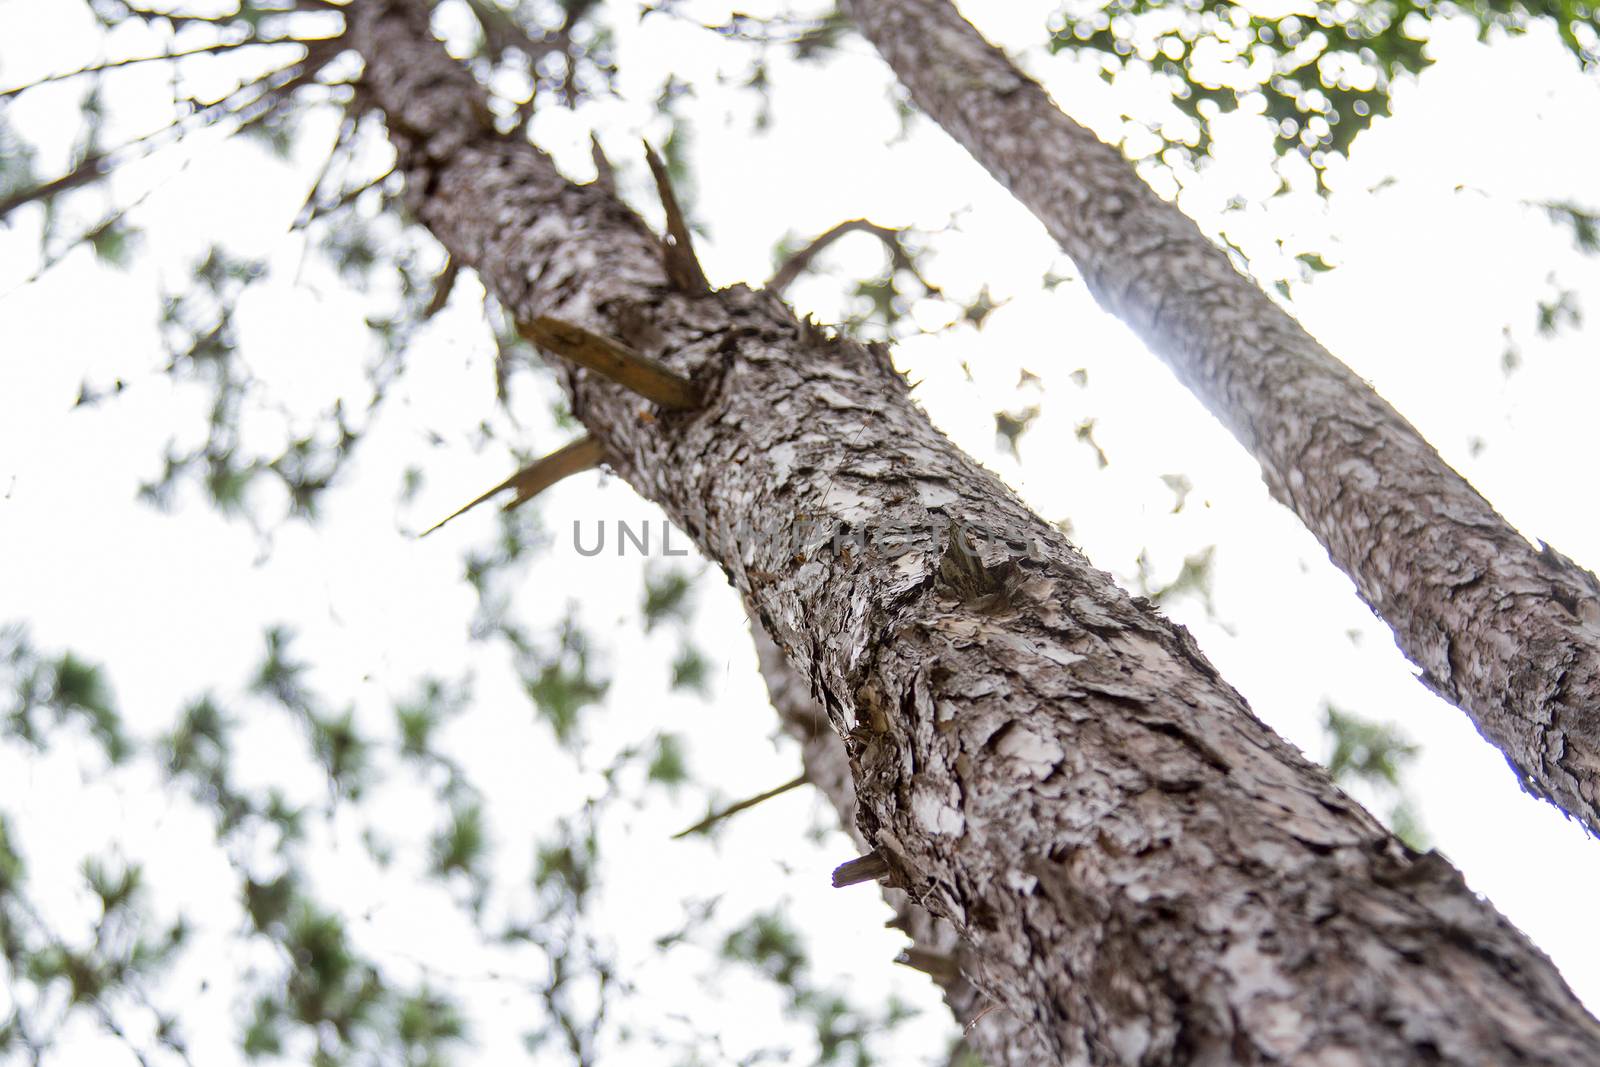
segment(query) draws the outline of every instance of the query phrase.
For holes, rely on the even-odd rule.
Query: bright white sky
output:
[[[240,696],[272,621],[291,625],[330,705],[353,702],[372,731],[391,732],[391,705],[423,675],[473,676],[474,705],[444,736],[487,797],[499,872],[514,886],[551,814],[575,809],[597,782],[554,751],[498,652],[465,642],[475,599],[461,578],[461,553],[493,537],[492,516],[477,513],[420,543],[411,535],[508,472],[504,449],[475,447],[474,427],[493,414],[492,353],[471,280],[420,337],[394,401],[314,529],[288,523],[264,546],[243,523],[222,521],[191,493],[168,515],[135,503],[137,484],[156,475],[165,441],[202,432],[204,399],[152,373],[164,360],[154,329],[158,289],[213,240],[275,267],[240,307],[245,358],[297,413],[360,391],[366,342],[352,298],[313,265],[293,287],[303,241],[287,234],[333,122],[311,122],[293,167],[270,161],[256,146],[204,142],[126,177],[122,198],[155,190],[135,217],[148,233],[131,275],[104,268],[82,251],[26,289],[37,222],[28,211],[0,240],[0,621],[27,621],[37,645],[105,662],[131,728],[145,739],[169,728],[181,704],[208,688],[252,720],[245,774],[315,802],[320,786],[281,715]],[[1318,757],[1323,703],[1400,724],[1424,749],[1410,782],[1427,832],[1475,886],[1554,958],[1581,998],[1600,1007],[1600,917],[1583,887],[1600,883],[1600,848],[1551,808],[1520,794],[1506,765],[1457,712],[1430,696],[1321,549],[1264,491],[1252,460],[1076,282],[1042,291],[1046,270],[1069,273],[1036,224],[933,126],[919,120],[901,142],[882,67],[859,40],[826,69],[778,64],[769,132],[751,134],[752,99],[715,82],[744,58],[712,35],[614,3],[621,100],[539,117],[535,135],[579,181],[589,178],[588,132],[597,126],[636,204],[651,214],[636,144],[666,133],[651,101],[669,69],[698,88],[686,103],[703,259],[714,282],[760,281],[782,234],[819,232],[847,217],[937,229],[960,210],[959,230],[935,238],[927,273],[953,295],[988,287],[1004,305],[980,332],[964,327],[900,343],[895,354],[936,422],[1051,519],[1066,519],[1092,560],[1134,585],[1143,549],[1161,585],[1193,554],[1216,545],[1215,618],[1192,596],[1169,606],[1267,722]],[[1306,190],[1274,201],[1265,135],[1246,117],[1222,129],[1217,164],[1186,181],[1180,204],[1213,232],[1222,225],[1268,279],[1289,275],[1294,253],[1317,250],[1338,268],[1293,291],[1298,317],[1384,395],[1517,525],[1591,567],[1600,565],[1600,532],[1590,491],[1600,378],[1592,332],[1536,337],[1535,304],[1563,287],[1600,294],[1600,276],[1525,199],[1593,200],[1600,93],[1544,30],[1486,48],[1461,26],[1435,42],[1436,68],[1397,91],[1393,116],[1361,138],[1326,207]],[[900,946],[872,892],[828,889],[828,868],[850,855],[843,837],[806,834],[832,817],[809,795],[791,794],[738,817],[716,845],[667,840],[703,810],[693,792],[614,817],[602,920],[642,995],[628,1006],[640,1024],[721,1032],[726,1054],[804,1039],[776,1026],[777,997],[765,984],[715,976],[700,948],[657,957],[650,939],[680,923],[682,900],[725,892],[725,919],[780,902],[813,940],[815,977],[869,1003],[892,992],[940,1014],[928,982],[888,963]],[[701,583],[695,638],[717,664],[711,703],[667,692],[676,635],[638,632],[639,558],[581,557],[571,548],[572,521],[659,518],[619,481],[591,474],[561,485],[540,502],[554,544],[527,572],[517,611],[548,626],[572,604],[606,646],[613,693],[590,725],[591,764],[656,728],[686,735],[695,774],[735,798],[792,778],[799,760],[774,732],[736,600],[713,570]],[[0,748],[0,800],[19,826],[40,899],[67,929],[94,914],[75,886],[79,857],[111,844],[146,863],[153,898],[166,913],[185,910],[219,946],[231,944],[233,877],[211,844],[209,821],[144,769],[107,776],[82,746],[27,759]],[[365,821],[349,819],[319,837],[313,882],[348,906],[359,942],[397,976],[431,973],[476,1004],[475,1032],[483,1058],[517,1056],[530,1010],[519,987],[486,973],[541,974],[541,962],[505,953],[486,961],[448,894],[418,877],[436,810],[415,781],[379,790],[377,824],[401,844],[397,869],[380,873],[358,845]],[[1151,115],[1157,96],[1042,51],[1049,1],[966,5],[968,16],[1023,58],[1073,114],[1109,135],[1122,111]],[[83,5],[52,0],[0,0],[0,86],[95,61],[96,35]],[[234,1063],[238,1015],[225,973],[275,961],[220,959],[215,951],[172,977],[161,1000],[184,1005],[197,1063]],[[9,117],[48,149],[40,169],[53,174],[75,130],[75,91],[63,86],[22,98]],[[875,268],[877,251],[865,237],[839,246],[835,274],[795,285],[793,302],[828,322],[841,317],[840,281]],[[164,123],[160,75],[136,70],[107,83],[123,130]],[[521,446],[542,453],[566,439],[545,417],[546,395],[523,380]],[[1042,406],[1016,461],[995,446],[994,411]],[[130,381],[119,402],[72,413],[80,382]],[[918,1026],[892,1062],[930,1062],[948,1031]],[[82,1062],[120,1062],[126,1051],[83,1030]],[[183,70],[196,80],[233,77],[231,60],[193,59]],[[109,56],[159,50],[156,39],[133,31],[107,45]],[[400,473],[417,464],[427,479],[414,503],[397,504]],[[1160,476],[1182,473],[1196,486],[1180,514]],[[1104,470],[1073,431],[1087,417],[1110,462]],[[1515,375],[1501,372],[1507,325],[1524,358]],[[930,302],[915,313],[931,329],[954,313]],[[1040,392],[1016,388],[1023,367],[1043,379]],[[707,2],[694,10],[717,22],[727,9]],[[262,416],[258,440],[283,430]],[[1249,207],[1221,219],[1231,196]]]

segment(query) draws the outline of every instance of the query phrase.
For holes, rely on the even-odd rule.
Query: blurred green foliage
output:
[[[1393,86],[1402,78],[1417,75],[1432,62],[1425,44],[1440,22],[1459,19],[1473,23],[1480,37],[1522,33],[1538,22],[1553,24],[1573,59],[1588,70],[1600,62],[1600,13],[1587,4],[1563,0],[1527,3],[1516,0],[1470,0],[1466,3],[1407,0],[1321,0],[1264,7],[1218,0],[1072,0],[1051,21],[1051,50],[1095,53],[1107,80],[1133,67],[1156,72],[1168,81],[1175,106],[1191,121],[1188,129],[1158,129],[1167,148],[1204,156],[1211,148],[1210,119],[1243,106],[1258,110],[1275,125],[1278,151],[1298,150],[1319,165],[1329,154],[1346,155],[1357,135],[1390,110]]]

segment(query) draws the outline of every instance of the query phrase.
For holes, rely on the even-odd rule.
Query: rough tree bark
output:
[[[1600,834],[1600,590],[1594,576],[1548,546],[1536,549],[1430,447],[1410,424],[1261,291],[1175,206],[1159,199],[1120,154],[1056,107],[1045,92],[962,19],[949,0],[844,0],[844,7],[923,110],[1033,212],[1078,267],[1098,302],[1126,322],[1258,460],[1270,492],[1304,521],[1421,671],[1425,685],[1466,712],[1482,735],[1503,752],[1524,787]]]
[[[969,950],[953,926],[917,904],[904,890],[883,885],[884,900],[896,911],[895,923],[913,942],[905,962],[927,972],[943,991],[947,1004],[963,1029],[965,1044],[980,1056],[987,1067],[1034,1067],[1051,1061],[1051,1053],[1030,1020],[1011,1011],[1000,1010],[965,976],[975,968]],[[872,848],[856,824],[855,784],[845,747],[831,726],[827,714],[811,695],[810,686],[793,671],[782,652],[752,612],[751,627],[761,671],[783,730],[800,745],[805,778],[830,800],[845,830],[865,853]]]
[[[384,113],[411,211],[523,323],[548,315],[620,341],[693,377],[705,390],[702,409],[668,412],[574,367],[564,374],[574,410],[627,482],[662,508],[729,577],[848,741],[862,831],[886,863],[889,880],[954,925],[971,948],[971,980],[1004,1008],[1031,1022],[1054,1060],[1073,1063],[1562,1064],[1600,1061],[1600,1030],[1539,951],[1468,888],[1442,857],[1412,853],[1255,717],[1180,628],[1123,591],[929,424],[882,350],[828,337],[769,295],[739,286],[713,293],[673,287],[663,263],[663,243],[601,185],[573,186],[535,146],[494,132],[481,89],[429,34],[427,0],[361,0],[349,7],[351,43],[367,61],[362,91]],[[996,539],[969,544],[949,523],[979,525]],[[836,539],[844,528],[878,538],[864,545]],[[892,530],[907,535],[898,552],[881,541]]]

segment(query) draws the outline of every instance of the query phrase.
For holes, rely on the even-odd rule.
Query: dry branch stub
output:
[[[837,888],[878,880],[889,875],[889,867],[882,855],[875,851],[864,856],[847,861],[836,868],[832,875],[832,885]]]
[[[668,238],[663,244],[665,268],[676,289],[687,293],[698,294],[711,291],[711,287],[694,251],[689,227],[673,188],[667,168],[653,148],[646,141],[645,148],[647,163],[654,178],[666,217]]]
[[[541,316],[517,327],[525,338],[567,360],[594,372],[665,408],[687,410],[701,407],[703,394],[695,382],[620,342],[589,331],[580,326],[547,316]]]
[[[506,489],[514,488],[517,494],[502,510],[509,511],[528,501],[559,481],[569,476],[598,466],[604,460],[604,448],[601,442],[590,434],[579,439],[521,469],[505,480],[480,495],[419,535],[426,536],[456,518]]]

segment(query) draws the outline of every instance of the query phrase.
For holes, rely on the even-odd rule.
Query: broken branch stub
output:
[[[620,342],[591,332],[575,324],[541,315],[531,322],[517,325],[520,334],[540,347],[598,374],[663,407],[679,410],[697,409],[702,403],[701,390],[695,382]]]
[[[686,219],[673,189],[667,167],[647,141],[645,145],[646,160],[656,184],[666,217],[668,239],[663,244],[665,268],[675,288],[687,293],[697,294],[710,292],[711,287],[694,251],[691,235]]]
[[[832,887],[839,888],[881,879],[890,874],[887,862],[880,853],[875,851],[866,855],[846,862],[840,865],[832,872]]]
[[[603,445],[593,435],[587,435],[521,469],[502,482],[483,493],[419,535],[427,536],[447,523],[508,488],[514,488],[517,494],[502,510],[509,511],[519,506],[566,477],[598,466],[604,457]]]

